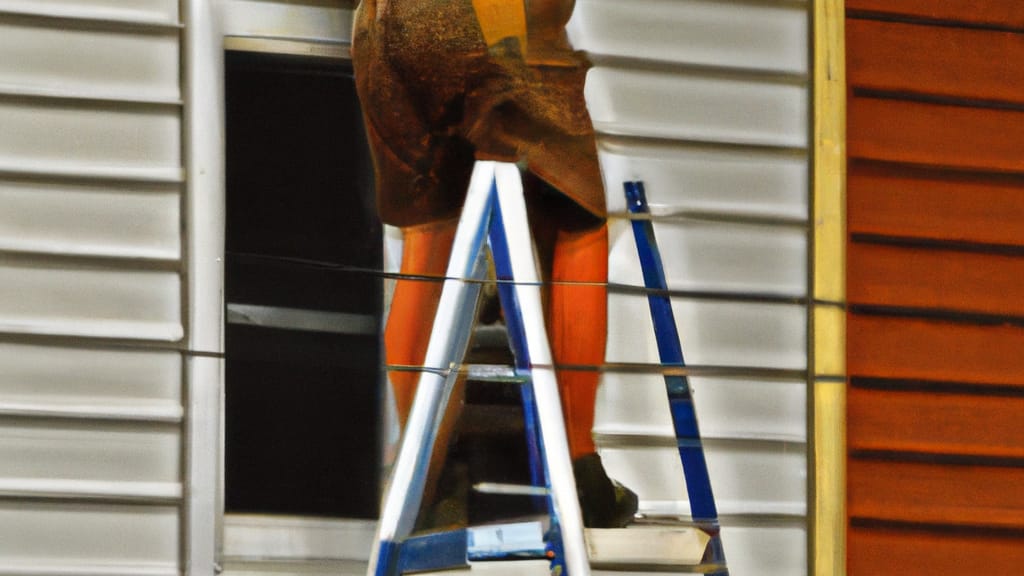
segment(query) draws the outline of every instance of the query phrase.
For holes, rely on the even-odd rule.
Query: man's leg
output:
[[[384,336],[386,361],[389,366],[419,367],[423,365],[442,289],[442,279],[445,275],[458,220],[450,220],[442,222],[403,228],[403,251],[400,271],[402,275],[423,277],[397,280]],[[389,370],[389,376],[395,395],[400,426],[404,429],[412,404],[420,374],[418,370]]]
[[[605,361],[607,329],[608,228],[605,222],[593,226],[571,229],[559,228],[554,243],[552,260],[549,323],[555,364],[577,366],[557,371],[561,399],[578,492],[585,525],[596,528],[622,526],[630,522],[637,509],[637,497],[633,492],[609,479],[598,454],[592,436],[597,389],[600,377],[598,369]]]
[[[458,221],[454,219],[420,226],[403,228],[404,244],[400,271],[403,275],[420,276],[425,278],[399,279],[396,284],[385,333],[386,361],[389,366],[401,366],[412,369],[392,369],[388,372],[396,400],[399,421],[403,431],[408,420],[421,372],[417,368],[423,366],[443,286],[442,279],[445,274]],[[459,494],[448,494],[459,487],[438,485],[445,466],[449,441],[460,416],[464,393],[464,379],[459,378],[451,394],[445,415],[437,432],[424,491],[418,523],[423,528],[465,525],[465,507]]]
[[[574,459],[596,452],[592,438],[595,398],[600,374],[594,369],[604,363],[607,327],[608,232],[605,223],[594,227],[580,230],[560,230],[555,240],[551,277],[550,302],[550,325],[553,354],[557,365],[575,365],[593,368],[589,370],[559,370],[557,374],[571,454]]]

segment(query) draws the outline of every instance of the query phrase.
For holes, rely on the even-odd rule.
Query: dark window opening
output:
[[[382,302],[381,278],[366,271],[382,269],[381,227],[374,210],[371,164],[350,65],[341,61],[229,52],[226,56],[227,179],[226,336],[226,508],[227,512],[374,518],[378,509],[381,461],[381,349],[379,331]]]

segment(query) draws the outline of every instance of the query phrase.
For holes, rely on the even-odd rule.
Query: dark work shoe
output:
[[[580,457],[573,461],[573,466],[578,496],[583,518],[584,526],[590,528],[619,528],[628,525],[633,519],[638,507],[638,497],[634,492],[608,477],[599,455],[594,453]]]

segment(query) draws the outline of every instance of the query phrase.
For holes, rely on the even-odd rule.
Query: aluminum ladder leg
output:
[[[690,387],[684,369],[678,374],[665,373],[665,381],[678,449],[683,468],[693,521],[696,526],[712,536],[703,563],[714,576],[728,576],[720,532],[720,527]],[[643,275],[661,363],[667,367],[686,368],[677,327],[671,306],[665,274],[651,219],[640,217],[631,221]],[[628,182],[624,185],[628,211],[632,214],[642,216],[650,214],[642,182]]]
[[[368,569],[368,576],[395,576],[411,566],[407,562],[410,538],[423,494],[429,462],[438,429],[464,357],[473,324],[480,283],[485,278],[484,241],[490,231],[496,261],[506,262],[513,283],[503,288],[503,305],[514,302],[505,312],[513,318],[509,322],[517,354],[517,371],[522,371],[532,380],[532,390],[552,520],[559,551],[553,561],[553,571],[568,576],[588,576],[590,571],[556,379],[544,321],[539,276],[532,245],[519,170],[514,164],[487,162],[476,163],[457,231],[417,391],[388,487],[385,492],[378,530]]]

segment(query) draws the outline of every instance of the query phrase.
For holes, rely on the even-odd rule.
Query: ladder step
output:
[[[399,559],[399,574],[419,572],[438,571],[469,567],[469,562],[503,560],[540,559],[546,557],[546,547],[543,537],[543,527],[539,521],[488,525],[412,536],[402,543]]]
[[[468,537],[466,528],[452,531],[438,532],[410,537],[401,544],[398,563],[398,574],[446,570],[458,568],[464,568],[468,566],[468,556],[467,547]]]
[[[695,528],[661,527],[631,527],[619,529],[586,529],[585,534],[588,552],[592,566],[621,569],[626,568],[634,569],[675,567],[679,568],[700,566],[712,536],[702,530]]]
[[[489,525],[468,528],[467,555],[470,561],[537,558],[544,558],[546,554],[546,546],[541,521]]]
[[[488,525],[412,537],[402,544],[400,573],[427,572],[466,568],[472,563],[495,561],[543,559],[546,551],[543,539],[543,528],[540,522],[517,523]],[[588,553],[592,567],[609,570],[642,570],[689,569],[695,572],[715,571],[718,567],[702,563],[711,537],[702,529],[658,526],[654,527],[636,526],[622,529],[585,529],[585,535]]]
[[[551,492],[549,488],[539,486],[516,484],[488,482],[481,482],[473,486],[473,490],[479,493],[505,495],[532,496],[548,496]]]
[[[471,364],[466,367],[467,379],[472,381],[487,382],[526,383],[530,378],[517,374],[513,366],[502,364]]]

